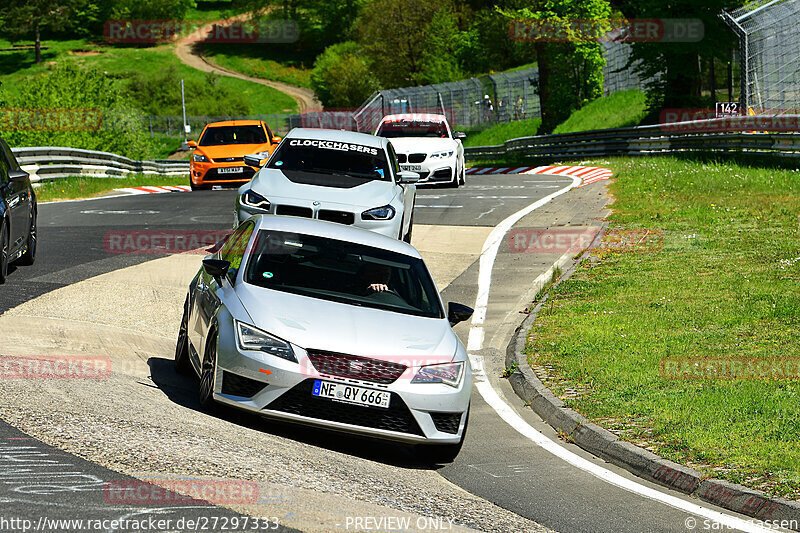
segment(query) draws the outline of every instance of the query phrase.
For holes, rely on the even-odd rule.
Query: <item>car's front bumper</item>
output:
[[[467,360],[461,384],[457,388],[442,384],[422,384],[410,382],[417,369],[410,369],[393,383],[384,384],[319,374],[304,348],[293,346],[298,362],[289,361],[258,351],[243,351],[237,345],[233,325],[220,328],[214,398],[219,402],[267,416],[330,429],[408,443],[453,444],[460,442],[466,421],[472,385],[471,371]],[[391,393],[389,408],[367,407],[320,398],[310,394],[315,380],[347,384],[378,391],[387,391]]]
[[[453,182],[457,172],[457,158],[453,158],[441,160],[439,159],[433,160],[429,158],[421,164],[400,164],[402,170],[408,170],[420,174],[420,180],[417,184],[436,183],[444,183]]]
[[[363,220],[360,214],[370,208],[364,208],[325,202],[320,202],[317,206],[310,200],[270,198],[270,209],[262,209],[249,206],[243,203],[241,197],[244,190],[240,189],[234,208],[234,227],[253,215],[264,214],[282,215],[318,219],[350,225],[385,235],[394,238],[400,238],[400,230],[403,223],[403,204],[395,201],[390,204],[395,210],[395,214],[390,220]]]

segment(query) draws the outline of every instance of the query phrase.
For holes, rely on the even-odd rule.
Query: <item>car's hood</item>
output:
[[[314,200],[327,205],[342,205],[367,209],[390,204],[396,193],[394,185],[390,181],[371,180],[367,181],[357,178],[300,172],[294,172],[263,168],[250,183],[250,188],[262,195],[274,204],[287,200],[299,200],[292,205],[310,206]]]
[[[390,139],[397,153],[431,153],[449,150],[455,150],[458,142],[449,138],[421,137],[403,137]]]
[[[261,152],[268,151],[271,147],[268,142],[263,144],[249,144],[227,145],[199,146],[197,149],[212,159],[235,157],[240,157]]]
[[[277,291],[242,283],[236,287],[236,292],[256,327],[305,349],[312,349],[391,360],[401,357],[424,363],[451,361],[457,351],[458,341],[447,320],[426,318],[355,306]]]

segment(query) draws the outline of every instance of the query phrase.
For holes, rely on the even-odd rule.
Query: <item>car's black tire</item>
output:
[[[458,188],[460,184],[460,179],[458,175],[457,176],[457,171],[454,167],[454,175],[453,180],[447,183],[445,187],[452,188]]]
[[[465,167],[462,167],[461,172],[460,181],[460,185],[465,185],[466,183],[466,177]]]
[[[189,358],[188,323],[189,299],[188,294],[184,304],[184,310],[179,329],[174,360],[174,364],[176,372],[183,375],[192,375],[192,367]]]
[[[452,463],[460,453],[466,436],[469,420],[469,410],[468,410],[464,428],[460,440],[457,444],[437,445],[431,445],[423,446],[419,451],[421,459],[430,464],[445,464]]]
[[[38,241],[37,240],[38,235],[37,232],[37,214],[36,210],[32,210],[30,216],[30,222],[28,238],[26,244],[26,251],[18,260],[20,265],[28,266],[33,265],[35,261]]]
[[[205,190],[209,190],[211,186],[207,185],[197,185],[193,183],[190,179],[190,186],[192,191]]]
[[[8,272],[9,256],[10,246],[8,234],[8,228],[5,221],[0,220],[0,284],[4,284],[7,278]]]
[[[217,410],[218,405],[213,396],[217,359],[217,350],[218,336],[215,330],[211,332],[202,365],[199,388],[199,400],[201,408],[208,412],[213,412]]]

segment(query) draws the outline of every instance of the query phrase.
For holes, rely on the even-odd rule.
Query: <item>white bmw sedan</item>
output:
[[[445,116],[436,114],[396,114],[384,117],[376,130],[375,136],[390,138],[399,159],[401,170],[414,172],[420,175],[419,183],[441,183],[453,187],[465,184],[465,162],[462,141],[467,136],[461,132],[453,132]]]
[[[251,181],[239,188],[235,208],[236,225],[253,214],[270,214],[319,219],[346,225],[353,225],[388,236],[410,242],[413,225],[413,214],[418,174],[402,171],[391,143],[385,139],[366,134],[333,130],[296,128],[290,132]],[[245,156],[247,165],[261,166],[257,156]]]
[[[200,404],[207,408],[219,403],[289,421],[424,446],[425,457],[436,462],[451,461],[459,451],[467,428],[472,378],[467,352],[451,326],[472,316],[472,308],[449,302],[446,312],[434,281],[417,250],[407,243],[357,228],[322,221],[261,215],[244,221],[213,256],[208,256],[189,287],[176,348],[175,364],[178,371],[199,376]]]

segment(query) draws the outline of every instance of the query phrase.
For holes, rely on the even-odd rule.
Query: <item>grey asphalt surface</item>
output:
[[[684,531],[687,514],[657,502],[617,488],[571,466],[525,439],[497,416],[477,392],[473,393],[471,425],[462,453],[454,463],[438,469],[444,477],[468,491],[557,531],[613,532]],[[106,272],[156,258],[156,255],[111,255],[104,250],[103,236],[107,231],[127,229],[228,229],[232,220],[233,190],[132,196],[72,203],[44,204],[40,207],[40,243],[38,261],[33,267],[21,267],[11,272],[8,283],[0,288],[0,312],[52,290]],[[505,176],[469,176],[467,186],[459,189],[419,189],[415,224],[494,226],[507,216],[566,185],[570,180],[561,177]],[[107,519],[118,515],[118,510],[100,504],[96,493],[67,492],[46,495],[46,505],[28,505],[14,492],[13,485],[3,485],[13,460],[0,461],[0,497],[5,515],[39,519],[45,508],[60,512],[86,506]],[[443,299],[471,304],[475,300],[478,272],[477,261],[444,290]],[[63,453],[63,460],[101,479],[120,479],[120,475]],[[45,446],[37,441],[11,440],[26,437],[0,421],[0,446],[24,444],[38,448]],[[555,432],[529,411],[524,415],[530,424],[556,440]],[[512,290],[514,281],[495,271],[493,291]],[[603,465],[575,446],[562,443],[572,451]],[[502,391],[507,398],[515,398],[509,387]],[[610,466],[612,470],[632,479],[631,475]],[[531,268],[540,267],[531,256]],[[323,441],[310,444],[324,446]]]

